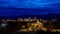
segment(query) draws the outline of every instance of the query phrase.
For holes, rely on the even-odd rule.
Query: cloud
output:
[[[0,8],[0,15],[21,15],[21,14],[26,14],[27,13],[27,14],[48,14],[48,13],[60,13],[60,0],[0,0],[0,7],[5,7],[5,8],[8,7],[9,8],[9,7],[13,7],[17,9],[17,8],[20,8],[21,9],[21,8],[27,8],[30,9],[30,8],[34,8],[32,10],[27,10],[27,9],[26,10],[15,10],[15,9],[2,9]],[[37,11],[39,11],[37,12]],[[36,9],[35,8],[36,8]],[[34,9],[35,9],[35,10]]]
[[[10,7],[23,8],[31,8],[44,7],[48,7],[52,6],[52,4],[60,3],[59,2],[60,0],[0,0],[0,6],[6,7]]]

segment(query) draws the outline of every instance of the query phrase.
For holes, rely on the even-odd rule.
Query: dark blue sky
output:
[[[27,14],[36,15],[43,14],[56,13],[60,13],[60,0],[0,0],[0,15],[22,15]]]

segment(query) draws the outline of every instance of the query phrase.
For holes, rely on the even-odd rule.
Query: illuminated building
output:
[[[22,18],[18,18],[18,21],[23,21],[23,19]]]
[[[24,21],[31,21],[27,18],[24,18]]]

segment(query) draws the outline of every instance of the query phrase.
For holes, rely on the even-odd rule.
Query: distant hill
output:
[[[42,15],[29,15],[25,14],[27,15],[15,16],[0,16],[1,19],[8,19],[6,18],[10,19],[14,19],[23,18],[32,17],[32,18],[36,16],[37,18],[48,19],[60,19],[60,14],[54,14]]]

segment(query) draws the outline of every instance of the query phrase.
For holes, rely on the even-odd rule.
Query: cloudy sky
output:
[[[51,6],[52,4],[56,4],[60,2],[59,0],[0,0],[0,6],[7,7],[11,7],[24,8],[31,8],[44,7]]]
[[[42,14],[55,13],[60,13],[60,0],[0,0],[0,6],[1,7],[3,7],[5,8],[5,9],[1,9],[1,8],[0,9],[0,15],[13,15],[26,14],[26,13],[31,14]],[[37,11],[32,10],[34,11],[30,10],[16,10],[18,9],[15,10],[11,9],[7,9],[6,8],[7,7],[20,8],[26,8],[31,9],[35,9]],[[38,7],[39,10],[37,10]]]

